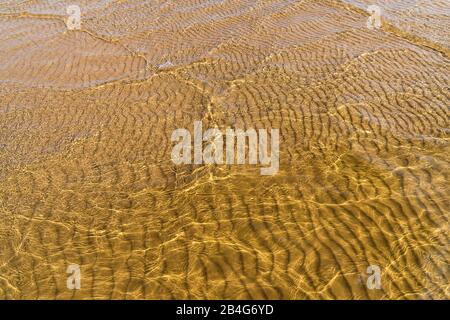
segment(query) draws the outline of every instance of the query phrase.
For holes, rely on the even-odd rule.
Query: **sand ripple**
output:
[[[69,1],[80,5],[83,13],[82,30],[67,32],[64,17],[66,1],[3,1],[0,7],[0,279],[0,299],[69,299],[73,298],[126,299],[220,298],[281,299],[430,299],[449,298],[449,223],[449,93],[448,16],[434,18],[445,27],[433,39],[423,35],[437,27],[432,23],[407,31],[388,23],[378,30],[367,30],[364,2],[256,0],[206,1]],[[175,166],[170,159],[172,130],[192,127],[195,120],[202,120],[205,127],[280,128],[280,174],[263,178],[255,166]],[[72,263],[81,265],[82,290],[66,289],[66,267]],[[367,266],[379,265],[382,271],[382,290],[367,290]]]

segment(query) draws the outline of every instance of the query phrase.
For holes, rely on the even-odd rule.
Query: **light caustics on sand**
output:
[[[222,299],[388,299],[449,299],[449,196],[449,43],[450,17],[448,1],[340,1],[334,0],[122,1],[8,1],[0,2],[0,247],[0,298],[5,299]],[[173,131],[184,127],[191,133],[195,121],[224,133],[228,128],[279,129],[279,171],[264,177],[256,164],[222,165],[211,163],[176,164],[171,160]],[[369,4],[381,7],[381,24],[368,29]],[[68,6],[79,6],[81,22],[77,22],[77,10]]]

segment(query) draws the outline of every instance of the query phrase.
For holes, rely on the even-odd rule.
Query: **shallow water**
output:
[[[384,0],[343,0],[346,2],[365,10],[371,5],[378,5],[381,9],[381,14],[385,21],[387,23],[410,35],[425,39],[431,42],[444,47],[448,49],[450,45],[450,34],[447,29],[450,24],[450,0],[404,0],[400,1]]]
[[[9,299],[175,299],[448,299],[449,137],[449,1],[422,1],[421,11],[410,10],[412,1],[381,1],[383,24],[382,29],[367,29],[366,1],[283,1],[279,0],[179,1],[70,1],[3,1],[0,5],[0,228],[0,298]],[[171,160],[171,132],[182,127],[193,131],[193,122],[201,120],[205,128],[280,128],[280,170],[275,176],[261,176],[258,165],[175,165]],[[66,5],[79,4],[82,14],[82,30],[66,30]],[[81,267],[81,290],[68,290],[66,268],[72,263]],[[366,286],[370,264],[381,268],[381,289],[371,290]]]

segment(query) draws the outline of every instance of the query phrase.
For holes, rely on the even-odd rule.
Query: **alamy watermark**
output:
[[[201,121],[194,121],[194,134],[193,141],[190,131],[184,128],[174,130],[171,137],[171,141],[177,143],[172,150],[171,156],[173,163],[177,165],[186,164],[223,164],[232,165],[236,164],[241,165],[246,164],[247,159],[246,154],[248,154],[248,164],[267,166],[260,169],[261,175],[275,175],[279,170],[279,129],[271,129],[270,134],[270,156],[268,145],[268,131],[265,129],[249,129],[245,130],[227,128],[224,133],[217,128],[209,129],[203,132],[203,125]]]
[[[368,19],[367,22],[367,27],[370,29],[377,29],[381,28],[382,24],[382,22],[381,18],[382,12],[381,8],[377,5],[372,5],[368,6],[367,11],[371,14]]]
[[[66,8],[66,12],[68,16],[66,23],[68,31],[69,30],[80,30],[81,28],[81,10],[79,6],[77,5],[70,5]]]
[[[366,272],[370,275],[367,280],[366,284],[368,289],[370,290],[381,289],[381,270],[379,266],[377,265],[371,265],[367,268]]]
[[[81,273],[80,266],[76,264],[72,264],[67,267],[66,273],[68,274],[68,275],[66,284],[68,289],[73,290],[77,290],[81,289]]]

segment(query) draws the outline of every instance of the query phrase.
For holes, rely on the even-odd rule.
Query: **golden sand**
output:
[[[0,299],[449,299],[449,101],[450,95],[449,2],[433,0],[425,13],[409,12],[415,1],[397,1],[397,7],[378,1],[385,10],[382,29],[367,29],[366,1],[226,0],[141,1],[137,0],[69,1],[6,0],[0,3]],[[171,133],[178,128],[192,128],[194,121],[202,121],[206,128],[280,128],[280,171],[275,176],[261,176],[257,166],[175,165],[171,160]],[[82,30],[66,30],[66,6],[75,3],[81,7]],[[66,269],[72,263],[81,268],[81,290],[68,290]],[[371,291],[366,284],[370,264],[381,267],[381,289]]]

